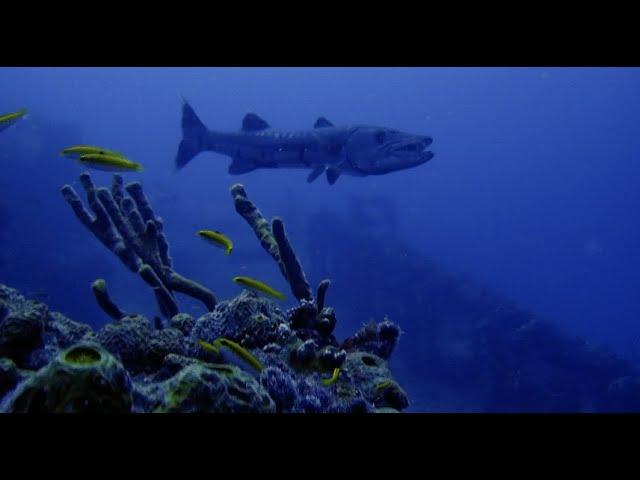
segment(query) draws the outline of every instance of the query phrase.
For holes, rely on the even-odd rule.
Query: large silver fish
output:
[[[435,155],[426,148],[433,142],[430,137],[410,134],[388,128],[362,125],[356,126],[335,126],[325,118],[319,118],[312,129],[300,131],[286,131],[273,129],[267,122],[252,112],[244,117],[240,131],[227,133],[209,130],[198,117],[191,106],[185,101],[182,110],[182,125],[183,137],[175,160],[176,168],[180,169],[201,152],[210,150],[233,158],[228,170],[229,174],[242,174],[263,168],[299,168],[311,170],[306,181],[312,182],[325,172],[329,184],[334,184],[342,174],[357,176],[379,175],[415,167],[425,163]]]

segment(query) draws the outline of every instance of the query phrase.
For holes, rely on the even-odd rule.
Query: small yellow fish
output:
[[[259,373],[262,372],[263,368],[262,364],[246,349],[240,345],[230,340],[223,337],[221,337],[213,341],[213,343],[209,343],[203,340],[198,340],[198,344],[204,349],[217,355],[220,355],[226,363],[233,364],[243,368],[248,365]]]
[[[240,284],[246,287],[266,294],[275,298],[279,300],[285,300],[286,296],[282,293],[272,288],[264,283],[246,276],[237,276],[233,278],[233,282]]]
[[[122,172],[123,171],[134,171],[139,172],[143,170],[143,166],[138,163],[129,160],[123,157],[111,155],[106,155],[93,153],[91,154],[87,154],[81,155],[78,161],[82,164],[97,170]]]
[[[110,156],[123,157],[123,155],[118,152],[113,151],[105,149],[101,147],[86,145],[77,145],[71,147],[65,148],[61,153],[62,156],[73,157],[79,157],[83,155],[93,154],[110,155]]]
[[[196,233],[201,237],[201,238],[215,246],[222,248],[226,251],[226,255],[228,255],[232,252],[233,248],[233,244],[231,240],[226,236],[220,232],[215,230],[201,230]]]
[[[218,348],[210,343],[205,341],[201,339],[200,338],[197,342],[203,349],[208,351],[217,355],[220,353]]]
[[[331,377],[329,378],[325,378],[321,380],[323,384],[328,386],[336,382],[340,374],[340,368],[335,368]]]
[[[376,391],[379,392],[391,386],[393,382],[389,380],[386,380],[376,385]]]
[[[14,124],[19,120],[24,117],[27,113],[27,109],[22,109],[16,112],[3,115],[0,115],[0,131],[2,131]]]

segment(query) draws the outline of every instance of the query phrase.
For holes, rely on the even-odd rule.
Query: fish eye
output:
[[[384,131],[379,131],[374,134],[375,141],[379,144],[385,143],[386,135]]]

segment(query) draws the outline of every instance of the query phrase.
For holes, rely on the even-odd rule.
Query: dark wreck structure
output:
[[[569,335],[553,323],[519,307],[507,299],[482,287],[446,274],[429,259],[411,249],[399,235],[391,199],[376,197],[352,197],[344,216],[322,210],[307,220],[309,271],[314,278],[328,276],[339,286],[333,296],[334,304],[343,317],[366,322],[361,312],[383,313],[399,322],[404,332],[392,365],[412,401],[411,411],[539,412],[603,412],[640,411],[640,378],[636,367],[613,352]],[[410,253],[398,256],[398,250]]]

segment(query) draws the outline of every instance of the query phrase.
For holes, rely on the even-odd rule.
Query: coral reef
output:
[[[358,351],[353,353],[348,354],[344,362],[342,369],[344,375],[350,377],[352,381],[360,386],[360,390],[363,396],[370,402],[375,403],[376,407],[389,407],[398,410],[402,410],[408,406],[408,398],[406,394],[392,379],[389,367],[383,359],[371,353]]]
[[[12,357],[0,358],[0,412],[190,412],[371,413],[390,408],[400,411],[407,406],[406,395],[391,376],[386,360],[364,351],[346,352],[335,345],[318,346],[316,340],[300,338],[289,317],[270,301],[246,291],[228,301],[220,302],[214,310],[196,319],[184,314],[175,315],[166,328],[157,329],[142,315],[130,315],[108,323],[95,334],[88,325],[77,323],[56,312],[50,312],[45,305],[26,300],[13,289],[0,285],[6,320],[20,317],[36,319],[38,337],[33,333],[34,329],[6,329]],[[243,348],[265,367],[257,373],[250,363],[240,360],[238,365],[226,363],[226,358],[209,354],[197,344],[200,337],[217,338],[217,345],[244,343]],[[387,382],[383,394],[375,386]],[[223,334],[227,343],[219,341]],[[38,312],[30,317],[25,313]]]
[[[26,299],[15,291],[0,285],[0,300],[2,304],[0,308],[0,357],[5,357],[10,359],[20,366],[29,362],[29,354],[43,343],[45,320],[48,315],[48,308],[42,303]]]
[[[171,353],[181,355],[184,351],[184,336],[181,331],[173,328],[158,330],[153,327],[149,320],[141,315],[123,317],[118,321],[105,325],[97,335],[97,340],[110,352],[118,357],[126,368],[134,375],[144,371],[148,372],[156,370],[160,367],[165,356]]]
[[[405,393],[392,377],[387,362],[399,335],[400,329],[387,319],[364,334],[356,334],[341,345],[332,334],[337,322],[335,311],[325,303],[330,281],[320,281],[315,298],[279,217],[269,225],[239,184],[232,188],[236,209],[247,221],[279,267],[300,303],[284,312],[274,302],[247,289],[229,300],[217,302],[209,290],[174,273],[161,221],[155,216],[138,183],[127,184],[125,197],[121,177],[115,175],[112,189],[95,188],[87,173],[80,178],[94,217],[86,210],[72,188],[67,185],[61,191],[80,221],[131,270],[137,272],[152,288],[166,321],[122,311],[110,297],[105,280],[99,279],[92,284],[92,292],[100,308],[113,320],[95,332],[87,325],[74,322],[40,302],[25,299],[14,290],[0,284],[0,412],[158,412],[367,413],[402,410],[409,404]],[[190,295],[204,302],[209,311],[197,318],[180,311],[174,296],[175,291]]]
[[[334,335],[337,319],[336,311],[326,303],[330,280],[321,280],[314,295],[280,217],[268,222],[240,184],[231,188],[235,209],[247,222],[288,283],[298,305],[285,311],[269,299],[247,290],[233,298],[218,302],[211,291],[175,272],[162,225],[137,182],[125,186],[116,174],[111,189],[96,188],[87,173],[79,177],[86,194],[89,212],[71,186],[65,185],[61,192],[78,219],[132,271],[137,273],[152,289],[164,320],[123,311],[112,299],[102,278],[91,285],[96,302],[112,321],[96,331],[0,284],[0,412],[172,412],[397,413],[409,407],[408,394],[393,376],[389,364],[402,333],[398,325],[388,319],[367,323],[341,342]],[[545,322],[503,300],[444,275],[417,254],[400,257],[388,254],[390,237],[398,250],[407,250],[400,239],[390,236],[397,230],[385,198],[368,203],[362,199],[352,199],[352,219],[344,223],[332,215],[310,218],[309,247],[326,255],[311,255],[311,278],[323,278],[328,270],[351,288],[338,292],[341,318],[357,319],[364,306],[371,306],[416,327],[402,344],[404,350],[411,349],[405,372],[415,369],[429,388],[441,382],[476,411],[638,411],[640,407],[640,373],[628,363],[606,351],[567,336]],[[186,294],[204,303],[208,312],[196,318],[181,311],[174,292]],[[391,296],[371,295],[371,284],[401,288],[416,302],[406,306]],[[366,268],[375,257],[377,269]]]
[[[278,412],[287,412],[292,410],[297,398],[296,386],[291,376],[277,367],[268,367],[261,372],[260,382],[274,402]]]
[[[19,369],[13,361],[7,358],[0,358],[0,399],[16,387],[20,382],[28,377],[29,374]]]
[[[185,313],[181,313],[176,315],[170,319],[170,326],[182,332],[184,336],[189,336],[192,329],[195,323],[195,321],[191,315]]]
[[[134,181],[123,187],[122,176],[114,175],[111,190],[103,187],[96,189],[88,173],[81,173],[80,180],[87,196],[87,202],[95,217],[86,209],[72,186],[64,185],[60,191],[81,223],[95,235],[101,243],[115,254],[129,270],[139,273],[142,278],[153,290],[161,312],[169,318],[179,313],[179,308],[173,292],[180,292],[201,301],[209,310],[213,310],[217,301],[212,292],[203,286],[178,274],[173,268],[173,263],[169,253],[169,246],[163,231],[163,224],[161,219],[155,215],[148,200],[144,194],[140,183]],[[129,196],[125,195],[125,189]]]
[[[372,353],[384,359],[388,359],[396,346],[401,331],[397,325],[385,318],[383,322],[379,323],[371,322],[363,327],[354,335],[345,340],[341,346],[347,351],[360,350]]]
[[[45,326],[47,332],[51,333],[55,340],[55,344],[60,348],[66,348],[74,344],[84,340],[91,341],[95,340],[95,334],[89,325],[76,322],[69,319],[58,312],[50,312],[48,321]]]
[[[160,398],[160,403],[152,410],[156,412],[205,412],[228,413],[275,413],[275,404],[264,388],[250,375],[235,366],[221,365],[191,364],[180,370],[177,374],[166,380],[160,388],[163,394]]]
[[[278,329],[287,323],[284,314],[276,307],[274,303],[262,297],[251,291],[246,290],[232,300],[220,302],[213,311],[206,314],[197,319],[190,332],[191,343],[195,344],[199,340],[211,342],[220,337],[224,337],[236,340],[243,346],[251,348],[256,347],[261,347],[267,344],[278,340]]]
[[[320,281],[314,296],[280,218],[268,223],[240,185],[231,188],[235,205],[282,273],[299,303],[286,311],[270,300],[247,289],[233,298],[217,302],[207,289],[185,279],[181,288],[172,283],[176,278],[160,222],[151,209],[138,184],[128,184],[126,199],[121,179],[116,176],[112,190],[95,189],[88,175],[81,177],[94,218],[87,212],[70,186],[62,192],[82,222],[131,269],[137,272],[153,289],[166,321],[122,311],[109,295],[105,281],[97,280],[91,287],[97,302],[111,320],[95,333],[90,326],[73,321],[40,302],[25,298],[13,289],[0,285],[0,412],[258,412],[297,413],[397,413],[409,407],[408,394],[392,374],[388,363],[402,334],[398,325],[386,318],[368,323],[341,342],[334,335],[338,315],[327,303],[329,280]],[[440,273],[427,262],[401,262],[378,254],[373,236],[358,237],[351,226],[340,229],[337,219],[315,220],[314,240],[335,247],[316,227],[330,221],[336,224],[346,251],[332,252],[340,265],[335,268],[348,282],[349,317],[356,317],[359,306],[374,301],[368,285],[382,282],[377,271],[368,270],[366,279],[358,265],[372,255],[353,258],[371,248],[379,262],[389,262],[380,271],[398,273],[393,277],[415,293],[413,309],[425,317],[424,327],[401,346],[419,345],[419,360],[410,364],[431,381],[446,379],[462,399],[472,398],[475,411],[637,411],[640,407],[640,374],[631,365],[608,352],[561,333],[550,324],[497,298],[489,297]],[[173,292],[193,293],[209,310],[197,318],[179,310]],[[395,318],[411,318],[400,305],[387,305]],[[312,275],[322,278],[322,265],[316,265]],[[340,302],[340,314],[344,319],[344,302]],[[438,304],[423,300],[438,297]]]

